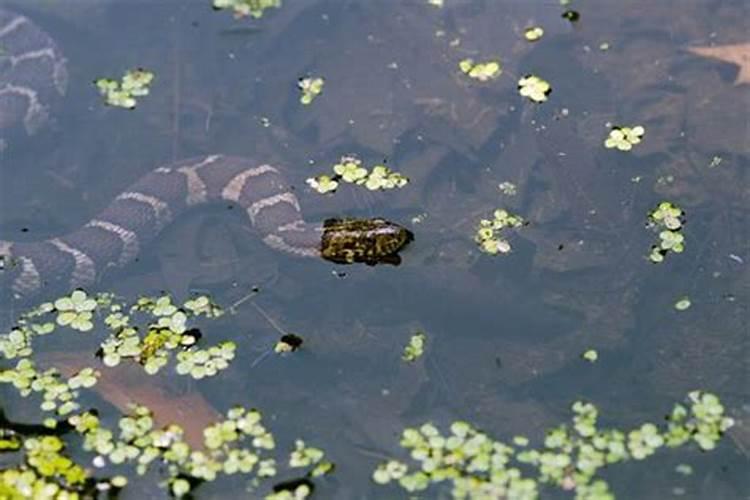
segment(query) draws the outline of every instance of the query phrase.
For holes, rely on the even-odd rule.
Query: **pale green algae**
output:
[[[371,478],[378,484],[396,483],[410,493],[420,492],[437,483],[450,482],[453,498],[490,499],[504,498],[521,499],[537,499],[545,486],[574,491],[577,499],[597,500],[614,499],[615,495],[598,475],[600,469],[619,463],[647,458],[662,448],[675,448],[692,442],[705,451],[714,449],[723,433],[735,424],[726,414],[717,396],[707,392],[693,391],[688,394],[686,405],[676,404],[668,417],[666,426],[647,422],[631,430],[601,429],[597,426],[598,410],[592,403],[577,401],[572,405],[573,421],[548,430],[542,443],[536,448],[529,447],[530,439],[524,436],[515,436],[509,444],[496,440],[466,422],[458,421],[451,424],[449,433],[443,433],[431,423],[403,430],[400,444],[410,455],[412,464],[397,460],[388,460],[377,466]]]
[[[0,351],[5,361],[16,360],[15,367],[0,370],[0,383],[11,384],[21,396],[41,395],[40,409],[57,417],[44,419],[46,427],[55,428],[63,420],[83,438],[82,448],[93,455],[92,463],[98,469],[126,466],[141,476],[154,468],[163,472],[166,484],[175,496],[188,495],[193,485],[225,475],[244,474],[256,484],[263,479],[274,477],[281,466],[273,454],[276,447],[274,436],[263,425],[260,411],[237,406],[229,410],[225,419],[204,429],[204,449],[193,449],[183,440],[183,429],[176,423],[156,430],[151,410],[143,406],[135,406],[129,414],[120,418],[116,429],[106,428],[95,413],[81,410],[80,393],[95,386],[101,374],[95,367],[85,367],[66,379],[55,367],[38,371],[34,358],[33,342],[36,337],[53,334],[64,328],[70,333],[90,335],[98,328],[108,330],[110,335],[100,344],[103,371],[124,361],[137,362],[148,374],[155,374],[175,359],[175,373],[199,379],[211,376],[227,368],[234,357],[235,344],[226,340],[200,349],[197,345],[201,336],[194,324],[198,318],[214,319],[223,315],[223,310],[204,295],[178,305],[167,296],[139,298],[134,304],[126,304],[110,294],[89,295],[77,289],[71,295],[41,305],[23,314],[9,333],[0,336]],[[89,473],[64,455],[65,442],[54,436],[45,436],[40,443],[28,438],[24,443],[24,462],[2,472],[6,497],[78,498],[91,483]],[[293,469],[307,469],[303,477],[314,478],[331,472],[334,466],[325,459],[323,451],[297,440],[286,467]],[[126,479],[116,476],[106,483],[97,483],[97,488],[123,487]],[[282,499],[285,489],[277,489],[270,497]],[[12,440],[6,437],[4,449],[11,449]],[[146,323],[139,328],[137,322]]]

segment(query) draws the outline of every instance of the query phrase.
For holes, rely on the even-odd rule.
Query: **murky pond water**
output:
[[[416,466],[399,444],[402,428],[431,422],[443,430],[460,419],[507,443],[520,434],[542,447],[546,430],[570,420],[573,401],[587,401],[599,408],[599,426],[627,431],[649,421],[663,426],[665,416],[694,389],[718,394],[734,425],[710,453],[694,445],[658,450],[646,460],[612,464],[598,473],[618,498],[747,498],[750,445],[750,383],[748,325],[750,158],[747,10],[742,1],[643,2],[443,1],[288,1],[254,19],[211,8],[211,1],[0,2],[0,8],[29,17],[50,35],[67,61],[68,85],[64,99],[51,99],[50,118],[30,136],[22,127],[0,129],[5,143],[0,158],[0,242],[33,242],[71,233],[101,214],[118,195],[158,167],[213,154],[250,158],[250,166],[277,165],[308,222],[345,217],[383,218],[400,223],[414,234],[397,265],[347,265],[290,256],[264,245],[242,209],[227,203],[198,207],[173,221],[123,269],[108,269],[86,293],[109,291],[132,303],[141,295],[171,294],[175,303],[206,293],[228,313],[215,320],[201,320],[198,348],[230,340],[237,348],[229,368],[199,380],[175,374],[172,364],[149,377],[136,362],[109,368],[94,354],[108,333],[99,311],[93,335],[62,330],[35,340],[33,356],[70,377],[87,365],[101,370],[99,385],[81,391],[82,406],[98,408],[102,423],[114,427],[129,403],[148,404],[161,424],[176,420],[198,444],[202,428],[236,405],[259,409],[276,442],[279,475],[253,486],[241,473],[194,487],[195,498],[263,497],[278,483],[305,475],[286,466],[286,453],[298,438],[324,451],[336,470],[311,480],[317,498],[408,498],[400,487],[372,482],[374,468],[391,457]],[[364,166],[384,165],[410,178],[402,188],[376,191],[342,181],[334,194],[320,195],[305,180],[327,173],[345,155],[356,155]],[[154,72],[150,90],[131,111],[106,104],[92,81],[136,68]],[[99,479],[122,473],[132,479],[122,498],[162,497],[157,469],[138,482],[132,468],[95,468],[73,432],[63,433],[70,455]],[[3,425],[22,434],[49,415],[38,410],[39,395],[24,399],[6,387],[2,393]],[[524,225],[500,232],[512,251],[489,256],[475,241],[481,218],[491,220],[497,208],[522,217]],[[34,299],[19,300],[11,283],[3,282],[0,325],[8,333],[26,308],[71,292],[46,288]],[[648,217],[662,201],[682,208],[678,232],[685,248],[663,246],[664,262],[651,263],[652,246],[674,237]],[[0,81],[4,86],[18,62],[6,26],[0,28]],[[640,127],[645,133],[627,152],[604,146],[614,127]],[[536,74],[552,86],[543,103],[519,95],[519,79]],[[543,497],[570,496],[582,480],[564,466],[560,487],[540,486]],[[465,59],[478,63],[500,61],[501,73],[483,81],[459,69]],[[402,360],[403,349],[417,331],[426,334],[425,354],[412,362]],[[304,340],[300,350],[281,355],[272,352],[280,336],[293,332]],[[322,76],[322,92],[303,105],[298,81]],[[450,498],[447,481],[422,493],[422,498]],[[24,461],[20,453],[0,456],[4,469]],[[43,283],[60,281],[48,265],[40,263]],[[0,87],[1,125],[12,110]],[[24,265],[8,257],[3,272],[8,276]],[[526,29],[542,26],[543,38],[530,42]],[[106,246],[105,237],[91,233],[91,246]],[[0,369],[14,368],[17,360],[3,359]]]

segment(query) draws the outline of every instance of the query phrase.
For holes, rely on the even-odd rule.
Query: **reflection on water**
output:
[[[304,337],[303,349],[289,356],[264,355],[275,343],[279,332],[246,301],[229,320],[240,358],[223,377],[189,385],[219,411],[239,403],[262,408],[278,436],[301,436],[323,449],[339,465],[334,478],[320,485],[321,498],[383,498],[384,493],[369,482],[373,467],[385,456],[398,455],[398,433],[405,425],[465,419],[497,436],[538,435],[567,417],[570,401],[583,398],[599,405],[615,427],[659,418],[691,389],[716,391],[740,425],[711,457],[683,451],[607,472],[612,490],[627,498],[663,498],[680,490],[686,498],[742,498],[748,455],[747,287],[748,273],[748,162],[746,105],[747,85],[733,85],[736,66],[690,54],[686,47],[743,42],[741,1],[688,3],[678,12],[666,5],[609,3],[577,6],[582,18],[574,24],[561,18],[558,2],[446,2],[442,10],[423,2],[289,2],[258,20],[237,20],[206,7],[209,2],[111,2],[94,8],[40,3],[20,8],[53,33],[69,59],[71,89],[48,127],[31,138],[20,138],[2,153],[1,237],[7,240],[36,240],[68,232],[91,218],[130,183],[159,165],[198,154],[229,153],[282,165],[310,221],[346,215],[380,216],[406,224],[417,235],[399,267],[342,266],[281,256],[266,248],[233,210],[218,206],[180,219],[130,267],[105,277],[100,287],[129,297],[166,290],[180,298],[206,290],[227,307],[258,288],[251,300],[282,328]],[[304,179],[328,171],[341,155],[355,153],[368,164],[385,163],[411,179],[403,190],[374,193],[348,186],[325,198],[309,190]],[[685,251],[655,266],[646,259],[656,235],[645,228],[647,215],[661,200],[671,200],[686,210]],[[133,112],[103,107],[91,80],[140,66],[156,73],[152,91]],[[531,223],[511,236],[512,253],[494,258],[480,253],[472,239],[478,222],[498,208],[510,209]],[[603,147],[611,125],[643,125],[644,141],[626,153]],[[484,84],[464,77],[457,64],[463,59],[500,60],[503,73]],[[533,72],[553,85],[548,101],[537,105],[518,96],[517,80]],[[428,333],[426,356],[408,366],[401,359],[401,350],[416,330]],[[322,93],[308,106],[299,105],[298,78],[312,75],[326,78]],[[4,292],[3,327],[20,311]],[[532,44],[523,37],[526,27],[544,26],[544,38]],[[693,464],[693,477],[675,475],[675,464]],[[587,348],[599,351],[595,365],[580,359]],[[673,307],[683,295],[693,304],[684,312]],[[500,183],[513,183],[515,195],[499,190]],[[11,405],[3,410],[22,419],[23,412]]]

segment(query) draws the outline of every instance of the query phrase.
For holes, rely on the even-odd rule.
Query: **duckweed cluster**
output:
[[[73,500],[90,495],[95,489],[101,492],[116,488],[121,488],[127,484],[127,479],[119,475],[106,479],[95,481],[86,469],[69,458],[65,452],[65,443],[57,436],[48,435],[44,436],[30,437],[22,442],[23,461],[15,466],[6,468],[0,472],[0,498],[13,499],[32,498],[42,500],[50,499]]]
[[[604,143],[605,147],[609,149],[615,148],[621,151],[629,151],[636,145],[640,143],[642,138],[645,133],[645,128],[639,125],[639,126],[628,127],[622,126],[613,126],[610,131],[609,134]]]
[[[213,8],[216,10],[231,10],[236,18],[246,17],[249,16],[257,19],[263,16],[265,10],[271,8],[277,8],[281,7],[281,0],[213,0]]]
[[[512,214],[503,209],[494,210],[493,219],[481,219],[474,238],[481,251],[490,255],[505,254],[511,252],[511,246],[507,239],[501,236],[501,233],[508,228],[517,228],[522,226],[526,223],[520,216]]]
[[[541,39],[544,33],[543,27],[538,26],[528,27],[524,32],[524,38],[529,41],[533,42]]]
[[[424,350],[427,338],[425,333],[421,332],[417,332],[411,336],[408,343],[403,350],[402,359],[407,362],[413,362],[420,358],[424,354]]]
[[[137,98],[145,96],[149,94],[149,88],[154,78],[154,74],[144,69],[134,69],[126,72],[120,81],[107,78],[99,78],[94,83],[104,97],[107,105],[131,109],[135,108],[137,104]]]
[[[102,328],[110,332],[99,348],[103,370],[126,361],[139,363],[147,373],[157,373],[177,351],[175,372],[198,379],[211,376],[228,367],[235,354],[235,344],[227,341],[199,349],[200,334],[192,325],[199,317],[216,318],[224,312],[206,296],[200,296],[177,306],[168,296],[140,298],[130,305],[117,301],[112,294],[89,295],[78,289],[69,296],[43,304],[22,315],[17,324],[9,333],[0,336],[0,351],[6,360],[17,359],[15,367],[0,370],[0,383],[11,384],[21,396],[41,395],[40,409],[55,416],[44,420],[46,427],[57,428],[61,419],[82,437],[82,448],[93,455],[92,464],[96,469],[129,466],[139,475],[155,470],[163,471],[172,494],[179,497],[188,494],[195,485],[214,480],[220,475],[244,474],[256,481],[275,476],[279,465],[271,453],[276,447],[274,436],[263,426],[259,410],[235,407],[226,412],[226,418],[203,429],[203,448],[195,449],[185,442],[183,429],[176,422],[157,430],[151,409],[137,405],[118,421],[116,430],[105,427],[95,411],[81,411],[80,393],[95,386],[102,375],[98,368],[85,367],[67,378],[56,368],[38,369],[34,358],[33,339],[63,329],[81,332]],[[37,498],[76,498],[91,481],[85,469],[64,456],[64,443],[58,436],[44,436],[24,440],[25,462],[3,472],[3,486],[12,498],[29,497],[29,491]],[[331,472],[334,465],[324,459],[324,453],[297,440],[289,461],[289,469],[308,468],[305,478],[312,478]],[[7,430],[0,441],[4,450],[18,449],[22,440]],[[124,486],[126,480],[119,475],[110,482],[95,485],[98,489]],[[140,328],[130,324],[144,319],[147,326]]]
[[[322,91],[324,83],[324,79],[319,77],[308,77],[302,78],[298,81],[298,87],[301,91],[300,102],[304,105],[309,105]]]
[[[307,184],[318,193],[322,194],[335,192],[339,185],[339,181],[357,185],[362,185],[371,191],[395,189],[404,187],[409,181],[407,177],[400,173],[392,171],[384,165],[376,165],[370,170],[362,165],[362,161],[357,157],[349,155],[341,158],[340,162],[333,166],[334,175],[320,175],[306,180]]]
[[[662,263],[669,252],[680,253],[684,252],[684,236],[681,232],[685,222],[685,213],[681,208],[667,201],[664,201],[648,214],[648,218],[647,227],[658,231],[660,243],[652,245],[649,260],[654,263]]]
[[[517,195],[517,188],[515,184],[509,181],[504,181],[498,184],[498,188],[501,193],[507,196],[513,196]]]
[[[591,403],[576,401],[572,406],[573,417],[571,422],[548,430],[542,444],[536,448],[530,447],[530,439],[524,436],[515,436],[510,444],[492,438],[466,422],[459,421],[452,423],[449,434],[444,434],[434,425],[427,423],[417,428],[407,428],[402,432],[401,446],[407,450],[415,464],[411,466],[399,460],[388,460],[377,466],[371,477],[378,484],[397,483],[409,493],[424,491],[432,484],[451,482],[453,498],[500,498],[537,499],[545,485],[565,490],[574,490],[578,499],[613,499],[614,495],[605,481],[598,477],[599,470],[614,464],[645,459],[664,447],[675,448],[692,442],[705,451],[713,449],[725,431],[734,425],[733,420],[725,415],[723,406],[714,394],[695,390],[687,396],[687,405],[676,404],[663,426],[647,422],[629,431],[598,428],[598,409]]]
[[[525,76],[518,81],[518,89],[521,96],[526,97],[532,101],[538,103],[546,101],[552,89],[550,83],[535,75],[530,74]]]
[[[496,61],[476,62],[470,58],[459,61],[459,69],[470,78],[483,82],[496,78],[502,74],[502,68],[500,62]]]

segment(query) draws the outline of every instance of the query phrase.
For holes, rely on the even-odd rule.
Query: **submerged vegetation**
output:
[[[458,421],[451,424],[449,433],[443,433],[431,423],[403,430],[400,444],[410,455],[413,465],[397,460],[389,460],[379,465],[373,473],[373,480],[380,485],[395,482],[410,493],[423,491],[437,483],[450,482],[454,498],[491,499],[498,498],[537,499],[545,486],[575,491],[577,499],[602,500],[615,498],[607,483],[598,476],[602,468],[619,463],[644,460],[663,447],[675,448],[692,442],[705,451],[713,449],[725,431],[734,425],[733,420],[725,415],[723,406],[714,394],[694,390],[687,397],[687,405],[676,404],[668,416],[666,425],[661,426],[648,422],[630,430],[599,428],[597,421],[600,413],[593,404],[577,400],[572,406],[572,422],[549,429],[539,447],[530,447],[531,439],[525,436],[515,436],[510,444],[493,438],[466,422]]]

